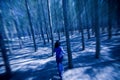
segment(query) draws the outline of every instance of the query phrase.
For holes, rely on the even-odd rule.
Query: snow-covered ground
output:
[[[71,45],[73,60],[73,64],[74,68],[72,69],[68,69],[68,61],[67,54],[65,55],[63,63],[65,70],[63,74],[63,80],[120,80],[120,35],[114,35],[111,40],[107,40],[107,39],[106,35],[102,35],[101,38],[101,51],[100,58],[98,59],[95,58],[95,38],[93,37],[90,39],[85,39],[86,49],[83,51],[81,51],[81,38],[79,33],[75,33],[75,34],[71,36],[70,41],[71,41]],[[10,80],[59,80],[59,78],[58,74],[55,60],[55,56],[52,57],[51,54],[51,49],[50,44],[48,44],[45,46],[42,45],[42,43],[37,44],[38,47],[39,45],[37,52],[34,52],[34,50],[31,45],[31,42],[30,42],[26,44],[28,46],[21,49],[17,49],[12,52],[9,57],[10,62],[12,71],[13,72],[12,75],[13,75]],[[65,37],[62,37],[61,44],[65,50],[66,52],[66,46]],[[4,71],[4,69],[0,69],[0,72],[3,73]]]

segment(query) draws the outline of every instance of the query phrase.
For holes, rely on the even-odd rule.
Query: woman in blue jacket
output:
[[[62,60],[63,62],[63,57],[65,53],[63,49],[60,45],[60,43],[58,39],[55,44],[54,52],[56,52],[56,61],[59,74],[59,75],[62,80],[62,74],[64,70],[63,67]]]

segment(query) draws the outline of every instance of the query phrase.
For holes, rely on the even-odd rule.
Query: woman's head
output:
[[[60,43],[58,39],[55,43],[55,48],[59,47],[60,45]]]

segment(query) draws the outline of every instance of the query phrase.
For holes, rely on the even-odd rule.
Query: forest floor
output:
[[[100,58],[98,59],[95,58],[95,39],[93,36],[89,39],[86,39],[85,37],[85,43],[86,47],[84,51],[81,51],[81,37],[76,33],[70,37],[71,45],[73,60],[73,64],[74,68],[72,69],[68,69],[68,61],[67,54],[65,54],[63,63],[65,70],[63,74],[63,80],[120,80],[120,35],[113,35],[112,39],[108,41],[106,35],[102,35],[100,39],[101,39],[101,51]],[[44,47],[41,41],[37,43],[38,48],[37,52],[34,52],[34,49],[33,49],[30,41],[26,41],[28,42],[24,43],[24,48],[20,49],[19,48],[12,51],[12,52],[9,57],[11,67],[12,71],[12,78],[11,76],[10,80],[59,80],[59,78],[58,74],[55,60],[55,56],[51,56],[51,49],[50,44],[46,44]],[[61,44],[65,50],[66,52],[66,44],[65,37],[62,37],[61,40]],[[1,74],[2,73],[4,69],[0,69]],[[2,80],[1,78],[0,80]],[[6,80],[5,78],[4,80]],[[39,43],[41,44],[38,44]]]

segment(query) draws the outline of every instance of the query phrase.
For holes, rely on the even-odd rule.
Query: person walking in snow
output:
[[[63,67],[62,60],[63,62],[63,57],[65,53],[63,49],[60,45],[60,43],[58,39],[55,44],[54,52],[56,53],[56,61],[59,74],[59,75],[62,80],[62,74],[64,70]]]

